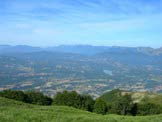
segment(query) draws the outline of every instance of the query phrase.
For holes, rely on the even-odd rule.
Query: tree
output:
[[[81,104],[81,109],[86,110],[92,112],[93,111],[94,101],[92,97],[88,95],[85,95],[81,96],[81,102],[80,100]]]
[[[117,98],[119,99],[115,101],[112,105],[111,109],[112,113],[121,114],[119,115],[124,115],[131,114],[131,110],[132,106],[133,105],[132,100],[130,95],[127,95],[123,96],[119,97],[121,98]]]
[[[105,102],[101,99],[96,99],[94,106],[94,111],[93,109],[94,112],[99,114],[103,114],[103,115],[107,113],[107,106]]]
[[[138,116],[139,115],[147,115],[160,114],[161,113],[161,109],[160,105],[157,105],[153,103],[141,103],[143,104],[138,104],[137,109]]]
[[[45,95],[42,94],[44,93],[33,91],[28,91],[29,92],[26,92],[27,97],[28,95],[28,99],[29,103],[41,105],[51,105],[52,103],[52,99],[49,97]]]
[[[69,92],[68,91],[64,91],[61,93],[57,93],[54,98],[53,100],[54,102],[52,103],[59,105],[64,105],[71,106],[76,108],[80,108],[81,104],[80,106],[81,101],[80,103],[81,99],[81,97],[77,92],[73,91]]]
[[[9,90],[5,90],[1,92],[0,93],[1,98],[2,97],[6,97],[7,98],[16,100],[24,102],[28,102],[28,96],[26,94],[25,95],[23,91],[19,91]]]
[[[135,103],[132,105],[131,112],[130,113],[134,116],[138,115],[137,114],[137,105],[139,104]]]
[[[59,105],[63,105],[70,106],[81,109],[89,111],[93,111],[93,109],[94,101],[92,97],[87,95],[81,95],[74,91],[69,91],[71,92],[65,91],[61,92],[63,93],[58,93],[54,96],[53,103],[54,104]]]

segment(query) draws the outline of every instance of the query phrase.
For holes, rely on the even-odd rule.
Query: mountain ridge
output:
[[[25,45],[18,45],[14,46],[6,45],[0,45],[0,54],[10,53],[14,53],[21,52],[21,53],[28,52],[38,52],[42,51],[57,52],[74,53],[82,54],[87,55],[92,55],[105,52],[105,53],[107,52],[111,53],[112,52],[137,52],[142,53],[148,55],[161,55],[162,53],[162,47],[158,48],[144,47],[131,47],[113,46],[101,46],[83,45],[62,45],[50,47],[37,47]]]

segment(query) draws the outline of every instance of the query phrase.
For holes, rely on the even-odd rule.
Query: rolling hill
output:
[[[0,97],[0,122],[161,122],[162,118],[162,115],[146,116],[136,116],[138,117],[129,116],[109,115],[100,115],[84,111],[76,109],[70,107],[60,106],[42,106],[27,104],[20,102],[4,98]]]

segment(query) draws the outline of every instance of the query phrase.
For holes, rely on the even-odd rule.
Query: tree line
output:
[[[53,98],[47,96],[40,92],[34,91],[24,91],[26,92],[21,91],[9,90],[5,90],[0,92],[0,96],[3,97],[20,101],[27,103],[41,105],[53,105],[70,106],[79,109],[85,110],[87,111],[105,115],[106,114],[110,114],[129,115],[134,115],[132,116],[141,115],[149,115],[158,114],[162,113],[162,106],[154,103],[145,102],[143,103],[134,103],[131,97],[132,96],[127,94],[125,95],[121,95],[113,97],[113,99],[111,102],[107,102],[106,100],[101,97],[100,97],[95,100],[90,96],[88,95],[81,95],[74,91],[65,91],[57,93]],[[107,97],[111,97],[115,94],[112,92],[110,92]]]
[[[52,98],[49,97],[40,92],[34,91],[35,90],[30,91],[22,92],[24,91],[9,90],[5,90],[0,92],[0,96],[3,97],[16,100],[19,101],[21,101],[27,103],[41,105],[51,105],[53,101]]]

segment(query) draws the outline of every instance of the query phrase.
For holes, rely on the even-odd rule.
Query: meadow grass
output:
[[[135,116],[137,117],[129,116],[109,115],[101,115],[81,110],[76,109],[71,107],[61,106],[42,106],[27,104],[20,102],[0,97],[0,122],[162,122],[162,115],[144,116]]]

